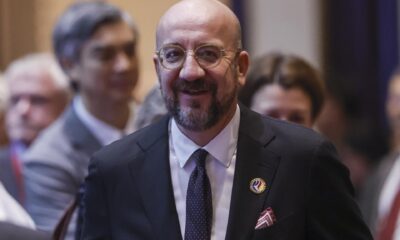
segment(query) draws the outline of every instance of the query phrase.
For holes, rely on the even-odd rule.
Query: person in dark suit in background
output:
[[[392,137],[391,142],[391,150],[389,154],[382,159],[363,187],[360,196],[360,203],[361,209],[370,228],[376,240],[391,240],[400,239],[400,180],[400,127],[400,69],[397,69],[389,81],[386,104],[386,111],[388,120],[391,130]]]
[[[347,170],[338,160],[333,146],[309,128],[262,116],[239,104],[237,98],[239,86],[244,84],[249,64],[249,54],[242,49],[240,24],[233,12],[223,4],[215,0],[183,0],[169,8],[159,21],[156,37],[157,52],[153,57],[161,89],[169,114],[158,122],[142,129],[104,148],[93,155],[89,168],[89,174],[85,181],[83,239],[172,239],[298,239],[373,239],[352,196],[352,188]]]
[[[53,31],[53,43],[56,56],[62,68],[66,73],[75,92],[74,98],[61,117],[38,138],[24,156],[24,174],[26,189],[26,208],[40,230],[52,232],[67,208],[76,198],[87,173],[90,155],[95,151],[129,133],[134,132],[134,125],[133,92],[138,81],[138,61],[136,48],[138,40],[138,32],[136,26],[130,16],[116,7],[103,1],[78,1],[70,6],[60,17]],[[80,226],[76,217],[79,210],[75,209],[68,230],[66,239],[75,239],[75,234],[80,231],[75,226]]]
[[[23,179],[22,156],[31,145],[41,132],[57,119],[69,102],[71,93],[66,77],[58,65],[56,59],[50,53],[36,53],[27,55],[16,60],[11,63],[6,70],[4,77],[7,94],[6,112],[5,116],[6,128],[10,144],[0,149],[0,180],[4,185],[7,190],[19,203],[23,204],[25,192],[24,193]]]

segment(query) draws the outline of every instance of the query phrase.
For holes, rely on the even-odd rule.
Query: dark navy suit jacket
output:
[[[359,209],[353,199],[353,189],[349,180],[349,172],[339,161],[334,147],[328,142],[310,129],[297,125],[261,116],[240,105],[241,115],[237,152],[237,156],[226,239],[230,240],[255,239],[290,239],[303,240],[346,239],[350,240],[372,239],[368,229],[361,217]],[[168,129],[168,116],[159,122],[141,130],[97,152],[92,158],[86,183],[84,221],[82,239],[108,239],[173,240],[182,239],[174,198],[169,162]],[[272,207],[277,219],[276,223],[270,227],[259,230],[254,230],[261,212],[268,207]],[[262,194],[254,194],[249,187],[250,181],[255,178],[263,178],[268,186]]]

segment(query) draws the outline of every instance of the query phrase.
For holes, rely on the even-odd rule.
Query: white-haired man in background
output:
[[[51,54],[45,53],[35,53],[23,57],[12,62],[6,70],[4,75],[4,79],[7,93],[5,111],[5,120],[6,130],[10,143],[0,150],[0,179],[9,193],[17,200],[23,204],[24,198],[24,190],[22,177],[21,156],[32,143],[42,130],[51,124],[62,113],[70,98],[70,88],[66,77],[59,67],[55,59]]]

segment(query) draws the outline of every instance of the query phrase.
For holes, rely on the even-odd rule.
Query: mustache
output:
[[[199,80],[192,81],[188,81],[184,80],[178,81],[177,82],[175,85],[175,90],[190,93],[195,93],[199,92],[208,91],[215,92],[216,88],[216,85],[208,82],[203,79],[197,79]]]

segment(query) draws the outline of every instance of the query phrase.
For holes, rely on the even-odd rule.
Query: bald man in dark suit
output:
[[[157,72],[163,97],[170,115],[163,118],[158,122],[134,133],[94,154],[89,167],[89,174],[85,182],[83,240],[105,239],[176,240],[181,239],[256,240],[328,240],[333,239],[372,240],[369,231],[352,196],[352,188],[347,169],[339,162],[334,146],[310,129],[297,125],[261,116],[237,102],[238,87],[244,84],[249,64],[249,55],[241,46],[240,24],[233,12],[217,0],[184,0],[171,7],[162,17],[157,28],[157,51],[153,58]]]

